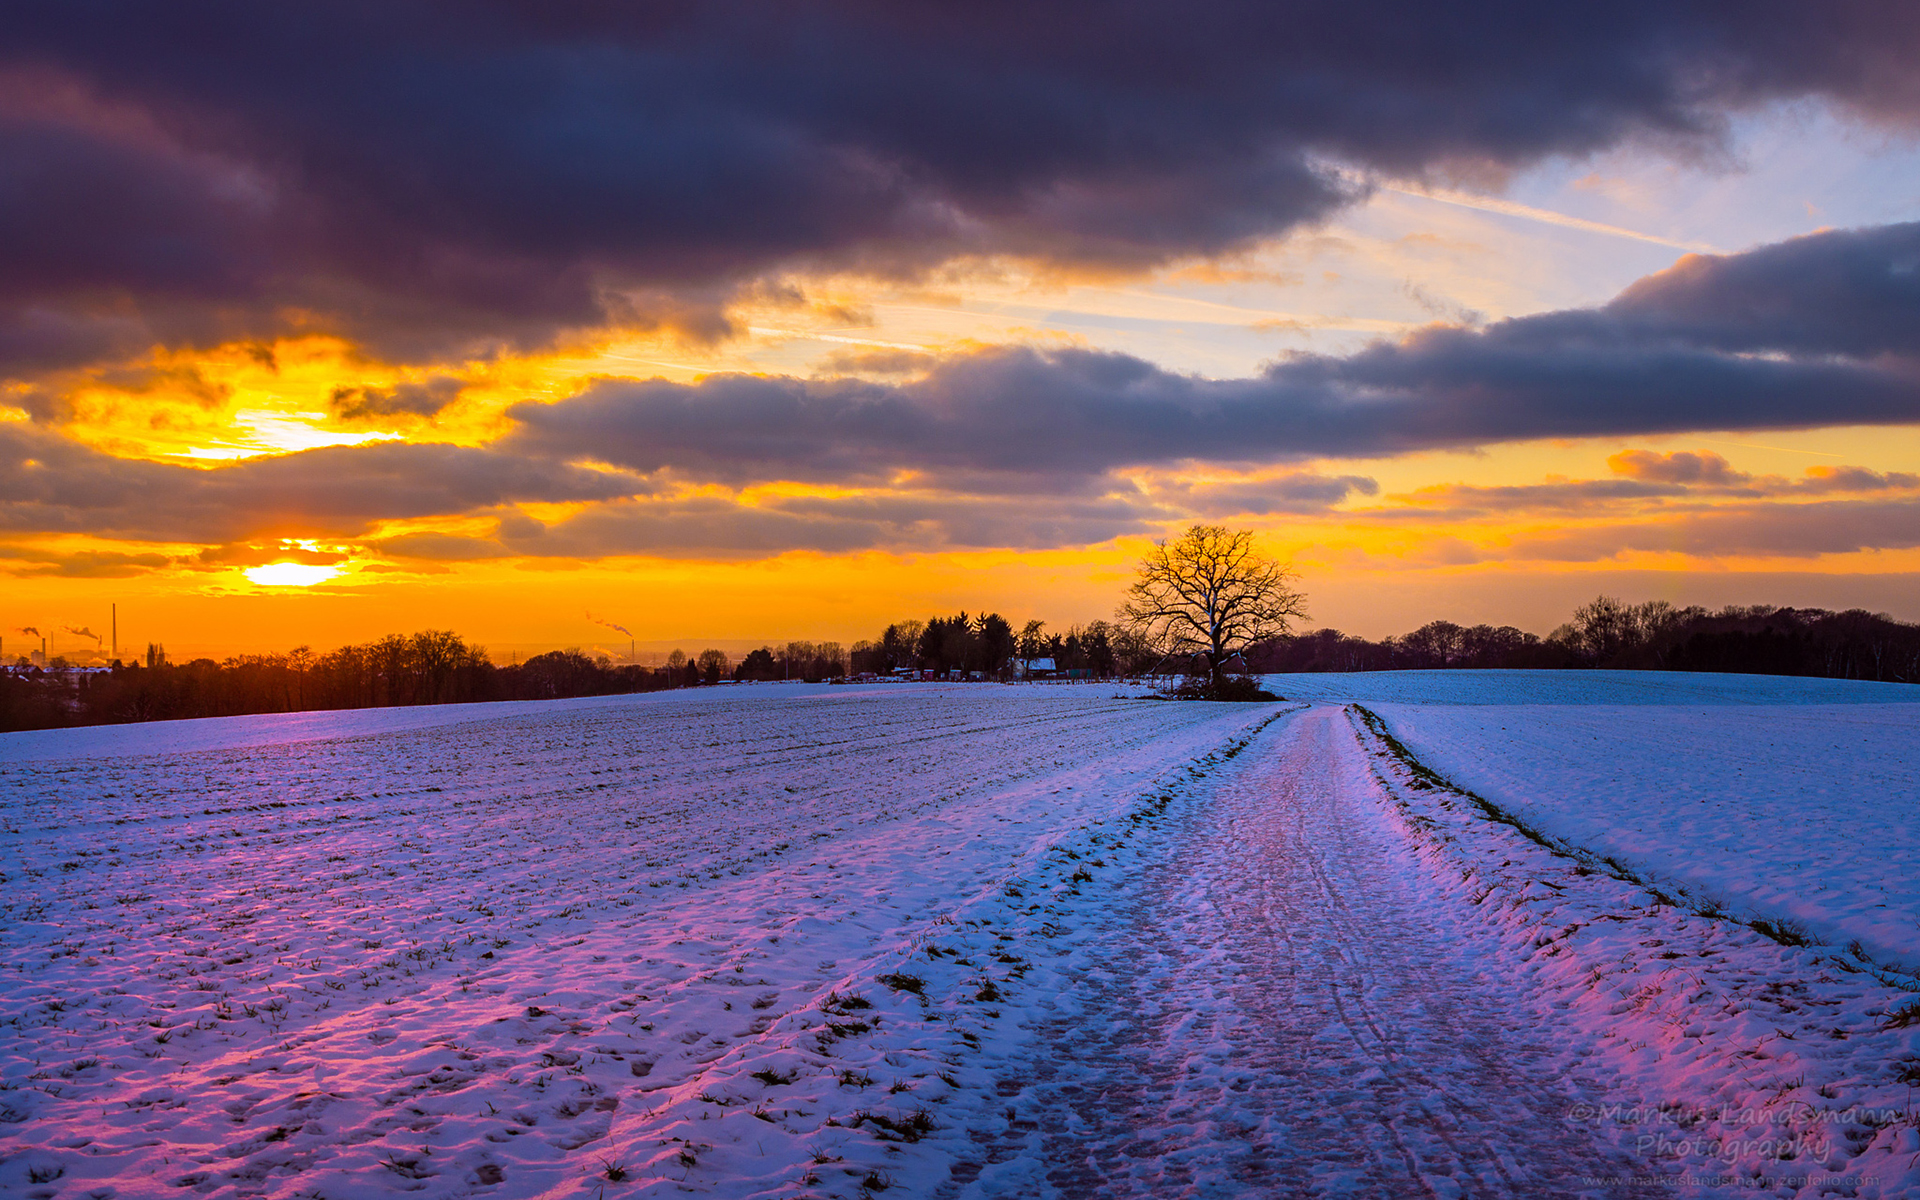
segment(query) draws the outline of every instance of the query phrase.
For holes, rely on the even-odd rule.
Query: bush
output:
[[[1216,686],[1208,676],[1188,676],[1172,690],[1172,697],[1181,700],[1204,700],[1228,702],[1262,702],[1275,701],[1282,698],[1263,689],[1251,676],[1227,676]]]

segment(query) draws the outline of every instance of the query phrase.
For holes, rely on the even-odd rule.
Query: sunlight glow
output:
[[[244,573],[251,582],[264,586],[281,587],[304,587],[324,582],[337,576],[341,573],[337,567],[284,562],[280,562],[246,569]]]

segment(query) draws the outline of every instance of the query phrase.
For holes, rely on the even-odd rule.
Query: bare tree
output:
[[[1156,542],[1139,566],[1137,576],[1117,614],[1122,623],[1168,654],[1197,654],[1205,659],[1212,688],[1217,692],[1224,683],[1227,663],[1252,643],[1287,632],[1293,619],[1305,617],[1304,594],[1294,588],[1295,573],[1286,565],[1257,553],[1251,531],[1195,524],[1176,540]]]

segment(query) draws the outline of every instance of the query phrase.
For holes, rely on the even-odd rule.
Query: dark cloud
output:
[[[480,449],[428,444],[384,444],[325,448],[207,468],[116,458],[17,423],[0,425],[0,532],[74,533],[157,542],[222,543],[265,537],[338,537],[359,535],[380,521],[471,512],[519,502],[600,501],[646,491],[643,481]]]
[[[1270,479],[1232,481],[1172,482],[1156,490],[1157,499],[1179,511],[1196,513],[1212,518],[1245,515],[1308,514],[1325,512],[1355,496],[1373,496],[1379,493],[1378,483],[1370,477],[1349,475],[1331,476],[1309,472],[1297,472]]]
[[[1233,483],[1165,486],[1148,495],[1126,483],[1111,481],[1075,495],[1036,496],[899,491],[852,495],[772,496],[751,503],[716,495],[645,498],[594,506],[548,525],[516,512],[502,519],[493,537],[411,534],[379,542],[383,554],[434,561],[459,561],[515,556],[593,558],[627,555],[762,557],[793,550],[834,553],[873,549],[1051,548],[1104,542],[1118,536],[1153,532],[1164,522],[1191,514],[1322,513],[1353,495],[1378,492],[1372,479],[1300,472],[1274,479]]]
[[[218,544],[288,537],[365,537],[388,519],[499,514],[493,536],[412,534],[382,543],[390,553],[422,561],[508,555],[597,557],[633,553],[763,554],[798,548],[834,552],[876,547],[1042,546],[1095,543],[1185,516],[1322,512],[1378,492],[1370,477],[1301,470],[1260,479],[1134,485],[1126,471],[1210,464],[1265,468],[1309,459],[1362,458],[1526,439],[1920,421],[1920,328],[1901,335],[1893,303],[1918,226],[1825,234],[1692,264],[1636,285],[1607,306],[1506,320],[1478,329],[1438,326],[1346,356],[1294,355],[1250,378],[1215,380],[1177,374],[1121,354],[1000,347],[936,360],[923,376],[900,382],[719,375],[692,384],[604,379],[565,401],[512,406],[513,431],[487,448],[387,443],[318,450],[203,469],[113,458],[23,422],[0,425],[0,530]],[[1724,502],[1914,491],[1920,478],[1853,467],[1816,468],[1800,479],[1750,476],[1711,451],[1627,451],[1610,460],[1617,478],[1517,487],[1432,489],[1371,513],[1465,517],[1497,512],[1665,505],[1669,514]],[[339,393],[338,415],[368,421],[428,417],[459,396],[459,380],[438,377],[417,385]],[[1705,279],[1738,277],[1752,294],[1750,334],[1717,317]],[[857,493],[730,497],[705,485],[740,488],[776,481],[825,482]],[[532,502],[587,502],[580,513],[548,525],[512,509]],[[1795,294],[1803,273],[1822,274],[1823,252],[1847,265],[1811,300]],[[1866,342],[1832,313],[1874,309],[1879,333]],[[193,380],[146,374],[128,382],[182,388]],[[1707,300],[1675,300],[1679,277]],[[1882,270],[1865,267],[1862,246],[1874,246]]]
[[[1791,354],[1837,354],[1863,358],[1881,354],[1914,355],[1920,338],[1920,222],[1872,228],[1822,232],[1736,255],[1688,255],[1669,269],[1635,283],[1591,319],[1589,336],[1664,337],[1728,352],[1781,352]]]
[[[1555,480],[1538,484],[1493,486],[1450,484],[1427,487],[1391,498],[1402,506],[1365,510],[1369,518],[1470,521],[1514,513],[1551,512],[1581,515],[1629,512],[1660,514],[1713,511],[1747,511],[1736,502],[1754,500],[1788,500],[1837,495],[1868,495],[1920,490],[1920,475],[1901,472],[1880,473],[1854,466],[1810,467],[1802,477],[1758,476],[1734,470],[1723,457],[1707,451],[1662,453],[1631,449],[1610,457],[1609,466],[1627,479]]]
[[[164,554],[89,550],[66,552],[41,548],[0,545],[0,563],[8,564],[1,568],[11,574],[28,576],[43,575],[73,578],[124,578],[147,574],[170,565],[172,560]]]
[[[1235,247],[1325,216],[1356,193],[1323,163],[1406,176],[1468,164],[1501,168],[1649,136],[1679,147],[1713,146],[1729,112],[1781,97],[1821,96],[1892,122],[1913,118],[1920,11],[1888,0],[1732,3],[1626,0],[1600,8],[1484,0],[1470,5],[1298,3],[934,4],[543,3],[266,5],[215,0],[159,6],[84,1],[9,9],[0,80],[0,352],[10,373],[167,343],[325,327],[394,355],[442,354],[618,318],[716,336],[726,290],[775,269],[812,264],[903,273],[963,253],[998,252],[1123,268]]]
[[[1095,544],[1117,536],[1149,532],[1176,513],[1137,494],[1094,496],[1036,505],[1030,497],[902,494],[785,497],[749,504],[718,495],[634,500],[593,506],[548,526],[519,514],[503,520],[494,538],[408,537],[380,544],[380,550],[445,561],[519,555],[535,557],[594,558],[628,555],[717,558],[761,558],[797,550],[836,554],[871,549],[1049,548]]]
[[[1438,519],[1468,521],[1517,512],[1536,511],[1575,513],[1642,507],[1646,502],[1685,497],[1688,489],[1679,485],[1615,479],[1607,480],[1569,480],[1527,485],[1487,485],[1447,484],[1428,487],[1395,498],[1405,507],[1367,510],[1367,517],[1426,521]]]
[[[1819,493],[1849,492],[1856,493],[1920,489],[1920,475],[1907,472],[1878,472],[1855,466],[1818,466],[1807,469],[1805,478],[1792,484],[1792,490]]]
[[[736,483],[769,479],[880,480],[902,471],[1005,476],[1004,487],[1033,488],[1035,479],[1101,475],[1115,468],[1196,460],[1249,463],[1332,456],[1371,456],[1526,439],[1920,421],[1920,298],[1909,263],[1920,254],[1920,224],[1821,235],[1677,267],[1699,302],[1675,300],[1671,271],[1641,282],[1604,307],[1509,319],[1480,329],[1435,325],[1345,357],[1296,354],[1250,379],[1208,380],[1174,373],[1122,354],[999,348],[945,359],[922,378],[899,384],[724,375],[693,384],[609,380],[558,404],[520,404],[509,411],[523,426],[510,445],[531,452]],[[1648,479],[1708,478],[1718,459],[1685,455],[1626,463]],[[1739,278],[1753,326],[1746,333],[1716,310],[1705,278]],[[1802,295],[1799,281],[1830,259],[1840,261],[1813,296]],[[1850,312],[1880,331],[1869,340],[1841,317]]]
[[[507,557],[511,554],[500,542],[488,538],[427,532],[401,535],[379,540],[375,545],[380,553],[399,559],[432,562],[455,562]]]
[[[1818,465],[1808,468],[1799,479],[1776,475],[1758,476],[1734,470],[1724,457],[1709,451],[1660,453],[1631,449],[1609,457],[1608,464],[1616,473],[1638,480],[1675,485],[1672,491],[1676,494],[1685,488],[1739,497],[1782,497],[1854,493],[1858,494],[1920,489],[1920,475],[1906,472],[1876,472],[1863,467]]]
[[[432,418],[457,399],[465,386],[464,380],[445,376],[437,376],[420,383],[405,382],[386,389],[367,387],[346,387],[334,389],[329,400],[329,406],[337,418],[346,423],[369,424],[390,424],[397,420]]]
[[[1609,457],[1608,464],[1616,473],[1635,479],[1716,489],[1733,495],[1776,496],[1803,494],[1864,493],[1920,488],[1920,475],[1904,472],[1876,472],[1863,467],[1818,465],[1807,469],[1799,480],[1778,476],[1756,477],[1749,473],[1734,470],[1724,457],[1710,451],[1658,453],[1631,449]]]
[[[1724,457],[1712,452],[1672,452],[1665,454],[1643,450],[1627,450],[1611,456],[1607,463],[1615,473],[1629,478],[1659,483],[1728,485],[1746,482],[1751,476],[1734,470]]]

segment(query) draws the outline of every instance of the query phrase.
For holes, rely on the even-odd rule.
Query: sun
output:
[[[289,562],[280,562],[246,569],[244,573],[251,582],[264,586],[279,587],[301,587],[314,585],[336,577],[341,573],[337,567]]]

